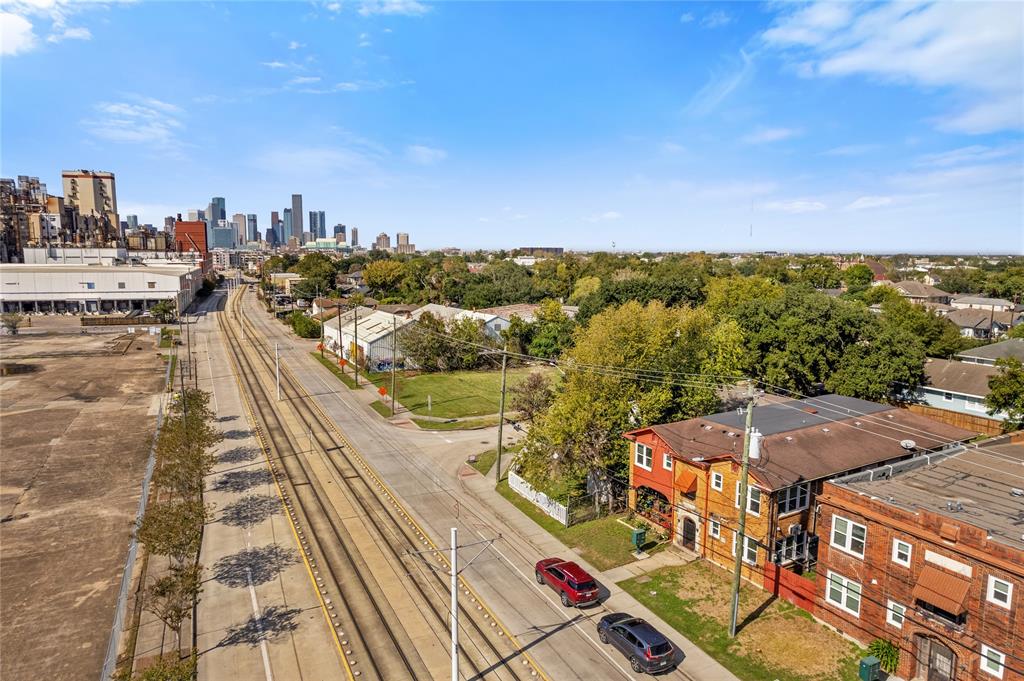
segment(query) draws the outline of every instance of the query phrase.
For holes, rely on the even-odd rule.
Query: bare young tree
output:
[[[5,329],[9,335],[17,335],[19,325],[24,319],[24,315],[17,313],[4,313],[0,315],[0,326]]]
[[[175,633],[175,650],[180,651],[182,624],[189,614],[201,591],[202,566],[197,564],[184,566],[172,566],[168,574],[161,577],[148,587],[145,608],[152,613]]]
[[[512,387],[509,391],[511,395],[510,405],[513,410],[519,412],[523,420],[532,424],[538,416],[547,410],[551,403],[553,394],[550,379],[540,372],[531,372],[523,381]]]

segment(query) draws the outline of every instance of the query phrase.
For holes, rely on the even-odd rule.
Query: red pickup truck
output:
[[[589,605],[598,602],[599,592],[597,584],[589,574],[574,562],[565,561],[560,558],[546,558],[536,563],[535,574],[538,584],[547,584],[560,594],[562,604],[566,607]]]

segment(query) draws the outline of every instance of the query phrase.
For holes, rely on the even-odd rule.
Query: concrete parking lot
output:
[[[0,679],[38,678],[94,681],[100,674],[114,613],[117,594],[165,378],[165,366],[152,337],[102,336],[22,336],[0,338],[0,356],[7,371],[0,379],[0,541],[1,545],[0,627]]]

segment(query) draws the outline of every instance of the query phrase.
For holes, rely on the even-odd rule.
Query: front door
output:
[[[695,545],[696,535],[696,525],[692,518],[687,517],[683,520],[682,531],[682,543],[684,547],[689,550],[694,551],[696,547]]]
[[[931,643],[929,655],[929,670],[928,681],[952,681],[954,677],[955,656],[949,648],[933,640]]]

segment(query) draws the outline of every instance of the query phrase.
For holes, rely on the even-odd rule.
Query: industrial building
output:
[[[0,306],[4,312],[89,314],[148,310],[159,301],[170,300],[178,312],[187,309],[203,283],[203,270],[198,264],[152,260],[142,264],[92,265],[72,264],[0,264]]]

